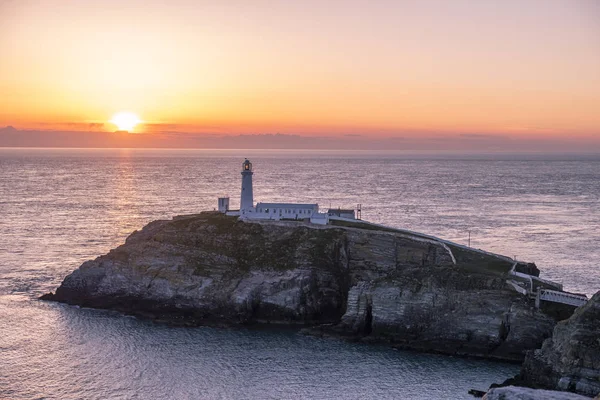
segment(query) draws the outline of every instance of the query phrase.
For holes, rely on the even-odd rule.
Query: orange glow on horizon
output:
[[[24,129],[112,132],[116,129],[143,133],[178,132],[225,135],[279,133],[313,136],[421,137],[425,135],[492,134],[515,138],[568,138],[572,136],[600,136],[600,28],[594,16],[600,16],[600,3],[545,1],[498,3],[496,7],[470,1],[440,2],[325,3],[310,0],[305,4],[259,2],[217,6],[207,1],[178,0],[177,6],[158,1],[132,0],[126,3],[92,0],[86,2],[25,0],[0,3],[0,49],[8,55],[0,65],[0,128],[9,125]],[[145,121],[135,116],[111,116],[115,110],[135,110]]]

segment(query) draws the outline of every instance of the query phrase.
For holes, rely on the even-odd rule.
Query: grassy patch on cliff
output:
[[[512,262],[498,257],[452,244],[445,241],[439,241],[445,243],[452,252],[456,260],[458,267],[469,272],[479,272],[490,273],[494,275],[502,275],[508,273],[512,266]],[[430,237],[416,233],[390,227],[385,227],[371,224],[360,221],[353,221],[331,220],[332,225],[373,231],[397,233],[430,240],[435,240]]]
[[[509,272],[512,266],[511,262],[504,259],[465,248],[446,243],[453,253],[458,266],[464,269],[474,272],[488,272],[497,275],[503,275]]]
[[[171,222],[172,226],[178,229],[186,229],[198,223],[214,226],[216,233],[226,233],[231,232],[238,220],[238,216],[228,216],[219,212],[201,212],[203,213],[176,217]]]
[[[343,233],[340,229],[310,229],[301,225],[290,229],[275,226],[276,233],[265,230],[258,224],[248,224],[243,230],[247,232],[251,229],[261,228],[261,234],[245,234],[234,236],[237,250],[235,256],[242,268],[247,268],[251,266],[255,268],[265,267],[281,271],[294,269],[308,261],[314,266],[328,267],[334,264],[336,255],[335,247]]]
[[[416,233],[405,231],[401,229],[394,228],[375,225],[357,220],[356,221],[330,220],[330,224],[336,226],[346,227],[367,230],[383,232],[387,232],[405,234],[420,238],[430,239],[427,236]]]
[[[361,221],[351,221],[331,220],[331,227],[327,229],[312,229],[299,223],[293,227],[285,227],[274,225],[268,229],[257,223],[246,223],[233,216],[229,216],[216,212],[204,212],[200,214],[178,217],[169,223],[179,232],[172,238],[173,244],[191,246],[206,253],[194,264],[199,271],[212,264],[224,263],[219,254],[229,259],[228,263],[241,273],[256,268],[268,268],[282,271],[293,269],[306,262],[313,265],[330,266],[336,263],[338,245],[343,235],[343,228],[353,228],[377,232],[387,232],[436,242],[435,238],[399,229],[375,225]],[[466,272],[481,273],[499,276],[506,274],[512,266],[512,261],[440,240],[451,250],[456,260],[458,268]]]

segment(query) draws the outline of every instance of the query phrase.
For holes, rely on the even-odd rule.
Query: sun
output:
[[[142,122],[136,114],[129,112],[120,112],[115,114],[109,122],[117,126],[118,130],[123,131],[130,131],[134,129],[136,125]]]

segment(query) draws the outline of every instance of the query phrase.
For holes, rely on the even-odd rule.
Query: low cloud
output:
[[[0,133],[5,133],[16,132],[17,130],[16,128],[10,125],[0,128]]]
[[[464,133],[466,134],[461,134],[460,137],[471,139],[500,139],[504,140],[509,139],[511,138],[505,135],[488,134],[470,133]]]
[[[122,132],[102,132],[102,124],[87,124],[86,129],[64,131],[52,130],[20,130],[10,125],[0,129],[0,147],[58,147],[139,148],[207,148],[230,149],[287,149],[360,150],[438,152],[566,152],[600,153],[600,137],[571,137],[567,139],[553,138],[542,139],[492,134],[466,133],[425,135],[407,134],[402,136],[374,137],[363,135],[312,135],[277,133],[224,134],[219,132],[207,133],[194,133],[175,131],[150,132],[141,134]]]

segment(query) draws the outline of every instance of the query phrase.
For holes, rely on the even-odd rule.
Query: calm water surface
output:
[[[97,399],[221,398],[420,399],[468,398],[467,389],[484,388],[517,372],[518,366],[391,350],[384,346],[361,345],[302,336],[292,331],[232,330],[166,327],[109,312],[84,309],[36,301],[38,295],[54,290],[72,269],[122,243],[130,232],[155,219],[215,208],[218,196],[231,195],[234,208],[239,201],[240,165],[244,155],[254,161],[254,189],[256,201],[318,202],[322,207],[363,205],[363,219],[424,232],[467,244],[469,230],[472,246],[536,262],[542,270],[542,277],[563,282],[567,290],[591,294],[600,289],[600,160],[596,158],[493,157],[437,158],[405,155],[325,152],[126,150],[70,150],[0,149],[0,398]]]

